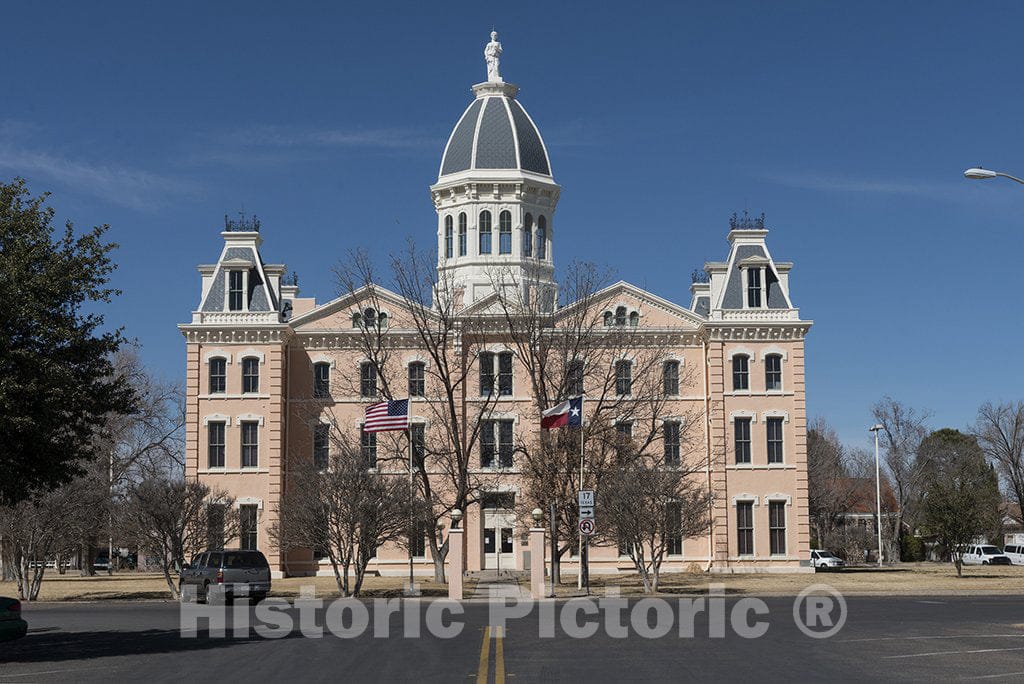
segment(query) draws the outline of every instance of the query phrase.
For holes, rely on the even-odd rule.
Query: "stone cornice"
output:
[[[188,343],[286,343],[294,336],[294,331],[287,325],[261,326],[217,326],[182,324],[177,327],[182,333]]]

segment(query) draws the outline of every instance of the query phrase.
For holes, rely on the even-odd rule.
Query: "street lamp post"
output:
[[[1014,181],[1020,184],[1024,184],[1024,179],[1019,178],[1009,174],[976,167],[965,170],[964,175],[967,179],[981,180],[985,180],[998,177],[1006,178]]]
[[[880,424],[874,424],[869,430],[874,433],[875,458],[876,472],[876,500],[877,524],[878,565],[882,568],[882,525],[880,495],[880,470],[879,451],[878,432],[885,427]]]

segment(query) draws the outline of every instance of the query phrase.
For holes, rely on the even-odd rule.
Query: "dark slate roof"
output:
[[[738,263],[749,257],[769,258],[764,250],[758,245],[741,245],[737,247],[733,267],[729,274],[722,303],[722,309],[742,309],[744,292]],[[784,309],[789,308],[773,267],[768,267],[765,286],[767,291],[767,309]]]
[[[710,297],[705,295],[697,298],[695,305],[694,312],[701,316],[708,317],[710,310]]]
[[[255,267],[257,260],[262,266],[262,261],[258,252],[248,247],[234,247],[226,249],[223,260],[227,261],[237,259],[250,262],[249,288],[251,293],[248,310],[254,312],[264,312],[276,310],[276,299],[267,284],[263,282],[259,275],[259,269]],[[225,306],[226,272],[222,264],[218,264],[216,272],[206,298],[201,307],[202,312],[223,311]]]
[[[471,103],[458,122],[445,149],[439,175],[443,176],[472,169],[519,169],[549,176],[551,172],[545,147],[538,130],[520,104],[513,98],[501,95],[490,95],[478,98]]]

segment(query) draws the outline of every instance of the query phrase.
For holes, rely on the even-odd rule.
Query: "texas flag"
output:
[[[568,426],[578,426],[582,425],[582,419],[583,397],[579,396],[568,400],[557,405],[543,412],[542,415],[541,427],[545,429],[550,429]]]

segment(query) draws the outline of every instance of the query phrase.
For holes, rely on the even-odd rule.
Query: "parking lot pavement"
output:
[[[393,681],[398,680],[503,682],[554,681],[677,681],[689,677],[715,681],[771,681],[816,679],[929,681],[944,680],[1016,681],[1024,677],[1024,597],[849,597],[845,624],[832,638],[816,639],[805,635],[795,624],[792,597],[764,598],[767,615],[747,615],[746,622],[762,621],[768,626],[763,636],[748,639],[728,628],[718,639],[708,617],[712,610],[696,613],[672,598],[661,608],[630,598],[618,622],[629,632],[622,639],[605,626],[609,612],[594,603],[597,614],[589,615],[582,604],[561,601],[528,606],[525,617],[512,617],[503,623],[493,604],[464,603],[462,615],[449,615],[448,624],[462,625],[458,637],[441,639],[422,626],[419,638],[404,637],[403,625],[412,603],[381,621],[391,636],[374,637],[375,606],[368,604],[371,627],[349,639],[327,632],[317,639],[299,633],[300,612],[291,606],[285,611],[297,625],[285,638],[262,638],[251,632],[249,638],[182,638],[179,633],[179,607],[172,603],[92,603],[36,604],[25,608],[31,631],[24,640],[0,644],[0,681],[109,681],[114,676],[155,681],[208,680],[328,680]],[[667,610],[672,627],[660,638],[648,638],[657,610]],[[598,624],[592,635],[574,639],[574,625]],[[725,599],[725,614],[732,613],[740,598]],[[679,625],[692,626],[693,636],[680,636]],[[416,615],[422,617],[428,604],[416,602]],[[312,616],[321,626],[327,617],[321,610]],[[556,618],[548,621],[544,609]]]

